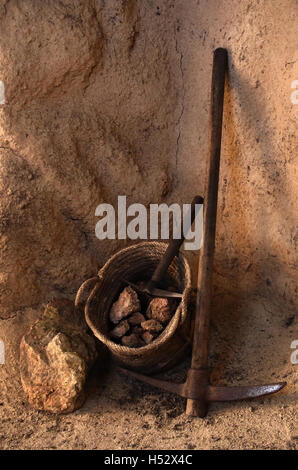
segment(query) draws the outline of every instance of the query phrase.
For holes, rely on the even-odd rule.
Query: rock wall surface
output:
[[[194,194],[204,192],[212,50],[220,45],[229,49],[229,80],[226,90],[214,283],[216,305],[220,305],[220,314],[234,309],[251,296],[260,295],[281,306],[281,320],[295,316],[295,304],[297,300],[295,246],[297,239],[295,228],[297,189],[295,142],[297,107],[291,100],[291,84],[297,77],[295,39],[295,1],[181,0],[61,0],[0,0],[0,80],[4,83],[5,102],[0,105],[0,210],[1,223],[0,296],[0,337],[5,339],[9,366],[13,361],[21,332],[35,315],[32,310],[56,295],[72,297],[84,279],[93,275],[115,250],[125,245],[125,241],[98,241],[95,236],[95,207],[102,202],[116,203],[118,195],[126,195],[129,203],[190,202]],[[196,255],[191,259],[195,267]]]

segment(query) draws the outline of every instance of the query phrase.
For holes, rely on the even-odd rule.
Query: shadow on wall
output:
[[[289,346],[294,333],[292,325],[297,321],[294,267],[291,260],[295,251],[294,238],[284,240],[286,226],[295,227],[294,201],[290,189],[290,176],[285,170],[285,157],[277,152],[276,143],[272,138],[277,129],[271,129],[271,122],[267,120],[264,108],[250,82],[235,70],[232,73],[232,85],[229,79],[226,85],[224,140],[226,154],[222,160],[222,190],[220,195],[218,215],[218,242],[225,240],[227,249],[217,252],[214,271],[214,284],[211,358],[216,367],[213,377],[214,383],[226,382],[245,383],[245,376],[249,373],[246,379],[249,383],[251,376],[260,380],[270,379],[274,368],[281,377],[281,369],[289,365]],[[235,107],[240,103],[242,118],[249,136],[238,133],[234,120]],[[253,135],[261,135],[257,139],[255,148],[250,142]],[[258,122],[268,122],[266,129],[258,129]],[[278,242],[286,242],[292,251],[284,249]],[[257,357],[255,351],[260,351]]]
[[[290,191],[291,187],[291,175],[286,170],[286,157],[278,147],[279,138],[273,139],[277,132],[269,119],[256,91],[244,77],[234,70],[232,84],[228,81],[226,89],[224,141],[226,145],[222,161],[222,190],[219,196],[218,227],[218,239],[226,238],[227,251],[221,251],[214,269],[221,277],[227,275],[228,283],[232,281],[235,295],[238,287],[244,296],[251,292],[270,297],[271,301],[279,302],[287,309],[294,309],[297,299],[295,295],[295,282],[293,256],[295,252],[295,237],[290,235],[288,228],[295,227],[295,199]],[[247,135],[240,134],[234,120],[236,106],[242,122],[242,132],[247,130]],[[259,123],[266,123],[263,127],[259,128]]]

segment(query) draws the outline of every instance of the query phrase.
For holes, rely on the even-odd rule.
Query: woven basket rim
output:
[[[148,248],[151,246],[167,248],[168,244],[164,242],[152,241],[148,241],[132,245],[128,247],[119,250],[109,258],[102,268],[98,272],[98,279],[89,296],[85,305],[85,320],[95,336],[111,350],[115,350],[119,353],[125,356],[129,356],[146,352],[157,349],[166,340],[173,335],[177,328],[181,319],[181,315],[182,309],[186,309],[188,297],[192,289],[191,286],[191,272],[189,264],[184,254],[179,251],[178,258],[184,270],[185,282],[185,286],[180,303],[175,312],[172,318],[163,331],[152,343],[136,348],[121,345],[114,342],[99,330],[93,322],[90,313],[90,306],[100,287],[104,277],[105,272],[116,259],[124,253],[128,253],[144,247]]]

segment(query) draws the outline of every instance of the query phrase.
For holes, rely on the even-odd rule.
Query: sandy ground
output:
[[[0,449],[7,449],[147,449],[275,449],[298,448],[297,393],[298,366],[291,363],[291,343],[298,339],[297,316],[297,218],[296,119],[297,107],[291,97],[296,96],[297,62],[295,1],[207,0],[144,0],[75,1],[0,0],[0,77],[5,89],[5,103],[0,106],[0,339],[5,342],[6,364],[0,366]],[[88,386],[86,403],[81,409],[68,416],[54,416],[31,409],[22,393],[18,370],[19,341],[51,296],[74,296],[82,281],[94,275],[113,252],[124,247],[124,240],[98,240],[95,236],[95,209],[101,202],[116,205],[117,195],[128,195],[127,203],[189,203],[195,194],[204,194],[212,51],[218,46],[227,48],[229,55],[229,77],[226,89],[218,206],[216,252],[214,267],[214,307],[210,359],[213,367],[212,383],[233,385],[265,383],[286,380],[288,387],[277,396],[243,403],[213,404],[206,420],[189,419],[184,415],[185,401],[128,380],[109,367],[105,376],[98,370]],[[186,362],[171,373],[173,380],[183,380],[188,366]]]
[[[82,408],[69,415],[53,415],[33,410],[27,403],[20,387],[11,394],[0,393],[0,449],[7,449],[288,449],[298,449],[297,402],[298,367],[290,362],[291,351],[290,346],[297,330],[293,316],[285,319],[279,310],[271,308],[266,319],[265,313],[269,305],[262,299],[253,299],[246,308],[240,308],[230,316],[224,315],[215,316],[212,328],[213,340],[211,346],[210,356],[213,367],[212,383],[233,385],[265,383],[287,380],[288,386],[277,395],[245,402],[212,404],[207,417],[203,420],[185,416],[185,400],[168,394],[122,376],[114,365],[108,362],[94,370],[87,387],[87,400]],[[189,363],[188,359],[164,376],[178,382],[183,380]],[[245,333],[242,328],[242,322],[246,324]],[[280,325],[278,334],[274,333],[277,329]],[[229,326],[223,327],[229,320]]]

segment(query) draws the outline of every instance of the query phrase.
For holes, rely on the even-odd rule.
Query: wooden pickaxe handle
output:
[[[149,291],[158,285],[158,284],[163,278],[166,273],[169,266],[175,257],[178,253],[180,248],[184,241],[185,237],[183,230],[183,222],[181,219],[181,238],[177,239],[172,239],[169,244],[162,258],[158,264],[151,278],[146,287]],[[200,196],[195,196],[191,204],[190,211],[190,216],[191,224],[194,222],[196,214],[196,205],[203,204],[204,199]]]
[[[219,48],[214,51],[212,76],[211,93],[210,123],[208,151],[209,156],[207,167],[207,183],[204,200],[204,209],[203,244],[200,253],[200,259],[197,282],[199,297],[197,301],[192,354],[191,369],[195,369],[200,372],[202,385],[201,390],[201,396],[199,400],[187,399],[186,413],[190,415],[203,417],[206,413],[207,409],[207,400],[204,399],[204,389],[207,390],[209,380],[208,373],[208,344],[212,287],[212,274],[215,243],[216,221],[221,144],[225,78],[228,60],[227,49]],[[197,374],[189,374],[191,380]],[[191,389],[193,384],[189,384]]]

